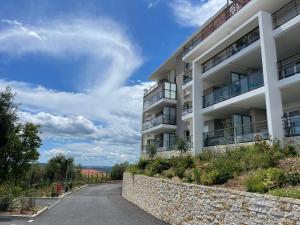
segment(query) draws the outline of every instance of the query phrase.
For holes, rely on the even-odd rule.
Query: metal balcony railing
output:
[[[204,73],[211,69],[232,56],[241,51],[255,42],[260,39],[259,28],[255,28],[255,29],[251,31],[247,34],[225,49],[204,63],[202,65],[203,69],[203,73]]]
[[[216,130],[211,132],[203,133],[203,146],[206,147],[222,145],[234,144],[241,143],[252,142],[256,140],[257,139],[261,139],[265,140],[269,139],[269,137],[267,121],[261,121],[263,122],[259,122],[251,124],[240,126],[233,127],[220,130]]]
[[[164,124],[169,125],[176,125],[176,117],[174,116],[164,115],[162,115],[144,123],[143,126],[143,131],[145,131],[157,126]]]
[[[183,76],[183,85],[187,84],[188,83],[193,80],[192,74],[192,70],[191,69],[186,72],[185,73]]]
[[[183,53],[183,57],[209,36],[216,30],[220,27],[227,21],[243,8],[244,6],[248,4],[251,0],[232,0],[230,4],[229,4],[220,12],[216,15],[214,19],[210,22],[191,40],[184,46]]]
[[[293,0],[278,10],[272,15],[273,17],[273,25],[274,29],[275,29],[289,21],[294,18],[300,14],[300,0]]]
[[[182,107],[182,116],[185,116],[192,113],[193,111],[192,102],[190,101],[191,102],[186,102]]]
[[[206,108],[213,105],[229,99],[248,92],[263,86],[264,84],[263,80],[263,76],[259,73],[255,74],[254,74],[247,77],[234,82],[227,86],[223,87],[220,88],[207,95],[203,96],[203,108]]]
[[[296,54],[283,60],[278,63],[279,77],[280,80],[283,79],[287,78],[296,74],[300,73],[300,53],[299,53],[297,54]]]
[[[146,109],[157,102],[163,98],[176,100],[177,96],[177,87],[175,83],[172,83],[165,81],[161,82],[160,82],[155,85],[147,91],[145,91],[146,95],[144,95],[144,109]],[[160,88],[160,91],[159,91],[155,94],[152,96],[147,96],[152,92]]]
[[[286,137],[291,137],[300,136],[300,115],[295,115],[293,116],[284,116],[283,118],[283,122],[284,132]]]

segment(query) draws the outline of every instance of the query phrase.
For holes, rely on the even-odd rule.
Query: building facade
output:
[[[176,138],[179,137],[187,140],[192,145],[192,154],[197,154],[206,149],[217,149],[232,145],[251,143],[257,138],[274,140],[299,142],[300,138],[300,0],[232,0],[208,21],[164,63],[150,76],[150,80],[157,81],[156,85],[145,91],[143,109],[143,119],[141,153],[145,155],[148,144],[155,144],[159,155],[168,157],[176,154]]]

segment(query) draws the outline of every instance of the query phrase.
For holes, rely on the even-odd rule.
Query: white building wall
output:
[[[273,29],[272,18],[271,14],[265,12],[261,12],[259,16],[259,23],[261,43],[261,48],[262,60],[265,91],[266,106],[267,110],[267,115],[269,134],[273,140],[277,139],[278,140],[283,141],[283,130],[282,121],[283,111],[281,93],[278,87],[278,77],[277,58],[276,45],[275,40],[273,36]]]

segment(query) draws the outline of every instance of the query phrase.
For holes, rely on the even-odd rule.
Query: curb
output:
[[[73,190],[73,191],[65,193],[65,194],[59,197],[41,197],[41,199],[57,199],[57,201],[50,205],[46,206],[40,210],[36,213],[32,215],[0,215],[0,218],[23,218],[27,219],[30,218],[34,218],[36,217],[45,211],[50,209],[61,201],[63,198],[64,197],[85,187],[89,185],[87,184]]]

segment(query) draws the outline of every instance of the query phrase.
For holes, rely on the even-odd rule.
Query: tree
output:
[[[75,166],[74,165],[74,159],[71,157],[60,154],[56,156],[55,156],[48,161],[47,169],[48,171],[47,172],[51,178],[55,179],[56,178],[57,178],[62,181],[67,181],[68,179],[68,175],[73,172]]]
[[[146,149],[146,152],[150,159],[152,160],[156,154],[157,152],[157,148],[155,144],[149,144]]]
[[[14,95],[9,87],[4,91],[0,92],[0,183],[8,180],[12,180],[16,183],[19,179],[25,175],[26,171],[30,168],[31,164],[39,158],[39,154],[37,150],[41,145],[41,140],[39,136],[39,127],[31,123],[20,123],[17,114],[18,108],[14,101]]]
[[[123,176],[123,174],[125,171],[125,170],[129,165],[129,163],[127,162],[126,162],[119,164],[115,164],[112,168],[112,170],[110,176],[112,180],[122,180]]]
[[[182,156],[182,154],[188,152],[190,149],[190,144],[185,140],[181,138],[180,137],[177,141],[177,150],[180,151],[180,156]]]

